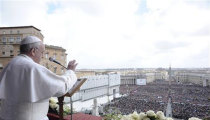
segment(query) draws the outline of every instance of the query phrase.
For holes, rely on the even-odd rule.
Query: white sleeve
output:
[[[76,82],[77,78],[74,72],[70,70],[67,70],[65,74],[61,76],[57,75],[46,68],[45,67],[38,64],[29,59],[28,61],[23,59],[21,62],[14,61],[5,69],[3,71],[0,75],[0,99],[6,99],[6,100],[11,102],[12,103],[35,102],[53,97],[58,97],[66,94],[71,88],[74,84]],[[13,65],[16,64],[18,65]]]
[[[60,76],[64,78],[65,79],[63,79],[65,83],[65,87],[61,88],[60,91],[59,91],[53,96],[55,97],[59,97],[63,95],[69,91],[73,86],[77,80],[76,73],[75,75],[74,71],[70,70],[67,70],[64,75]]]

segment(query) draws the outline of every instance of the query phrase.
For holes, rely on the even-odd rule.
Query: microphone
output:
[[[65,68],[66,69],[68,69],[64,66],[59,62],[54,59],[55,58],[49,57],[49,59],[50,61],[55,63]]]

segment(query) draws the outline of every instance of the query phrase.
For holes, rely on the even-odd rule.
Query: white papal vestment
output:
[[[73,85],[77,79],[75,74],[72,70],[67,70],[65,74],[61,76],[59,76],[50,71],[46,68],[34,62],[31,58],[26,55],[20,54],[22,55],[17,56],[11,60],[9,64],[4,68],[0,75],[0,95],[1,103],[0,116],[0,120],[48,120],[47,115],[48,110],[49,106],[49,97],[58,97],[63,95],[68,92]]]

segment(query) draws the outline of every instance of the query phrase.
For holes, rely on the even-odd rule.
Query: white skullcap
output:
[[[25,37],[21,42],[20,45],[27,44],[29,44],[38,42],[42,41],[40,39],[34,36],[29,36]]]

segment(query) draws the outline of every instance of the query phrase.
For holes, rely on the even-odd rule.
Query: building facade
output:
[[[121,84],[124,85],[128,84],[132,85],[136,85],[137,83],[137,79],[146,79],[146,83],[148,83],[152,82],[156,80],[166,80],[167,76],[167,71],[151,71],[149,72],[145,72],[147,73],[141,72],[137,72],[134,74],[125,74],[121,75]]]
[[[180,71],[182,72],[177,72],[176,77],[176,82],[181,83],[189,83],[187,84],[191,83],[199,85],[208,86],[210,86],[210,76],[208,72],[201,72],[185,71]]]
[[[21,40],[27,36],[31,35],[40,38],[43,42],[44,37],[39,29],[33,26],[20,26],[16,27],[0,27],[0,71],[6,66],[13,57],[18,55],[20,53],[19,48]],[[53,57],[64,65],[66,65],[66,58],[67,54],[66,53],[65,54],[66,50],[60,47],[50,45],[46,45],[46,50],[44,54],[42,61],[41,59],[41,64],[57,74],[61,74],[66,70],[60,66],[56,65],[56,64],[49,61],[49,57]]]
[[[66,62],[67,54],[65,52],[67,51],[61,47],[50,45],[45,45],[45,52],[41,61],[40,64],[44,66],[53,72],[59,75],[62,75],[66,70],[65,68],[53,62],[49,61],[50,56],[51,57],[57,61],[59,61],[62,65],[67,66],[67,60]]]
[[[137,79],[146,79],[146,75],[142,74],[129,74],[125,75],[121,75],[121,85],[128,85],[126,84],[132,85],[136,85],[137,83]]]

